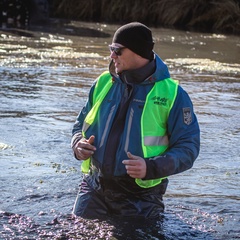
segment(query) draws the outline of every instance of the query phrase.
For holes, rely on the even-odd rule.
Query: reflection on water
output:
[[[155,49],[168,64],[172,77],[179,80],[181,84],[189,93],[193,101],[200,125],[202,138],[201,152],[193,168],[186,172],[169,178],[170,182],[165,198],[166,210],[161,220],[153,223],[138,223],[136,219],[128,221],[124,220],[108,219],[104,221],[76,219],[70,215],[81,177],[79,162],[74,159],[70,148],[71,128],[79,111],[84,104],[90,87],[95,78],[106,69],[109,61],[108,45],[116,26],[73,22],[63,28],[41,29],[23,32],[15,30],[0,32],[0,151],[0,181],[1,185],[0,214],[0,239],[157,239],[238,239],[240,230],[239,206],[240,196],[239,182],[240,178],[239,137],[240,129],[238,121],[240,114],[239,108],[240,78],[240,42],[238,37],[231,36],[185,32],[165,29],[154,29]]]

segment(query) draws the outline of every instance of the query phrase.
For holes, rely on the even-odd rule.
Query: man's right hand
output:
[[[94,146],[93,145],[95,137],[93,134],[89,139],[86,139],[84,138],[77,142],[73,148],[74,153],[76,158],[80,160],[84,160],[88,159],[92,154],[93,156],[95,149],[96,151],[96,147]]]

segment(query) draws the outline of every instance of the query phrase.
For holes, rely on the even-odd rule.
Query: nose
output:
[[[110,52],[110,58],[115,59],[118,57],[114,51]]]

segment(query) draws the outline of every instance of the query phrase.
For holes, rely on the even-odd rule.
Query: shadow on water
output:
[[[40,32],[52,34],[59,34],[71,36],[91,37],[102,38],[107,38],[111,36],[110,34],[103,31],[99,27],[99,31],[98,29],[94,29],[90,27],[78,26],[77,22],[65,20],[55,19],[49,19],[49,20],[46,24],[40,25],[31,25],[25,28],[4,28],[0,29],[1,31],[14,34],[18,36],[31,37],[35,37],[35,32],[36,34]]]
[[[10,98],[28,98],[28,99],[32,98],[33,99],[38,97],[37,93],[42,90],[42,86],[36,78],[38,77],[36,73],[27,72],[21,72],[20,70],[16,71],[12,70],[12,71],[3,70],[2,75],[4,75],[4,79],[2,79],[1,88],[1,93],[7,97]],[[9,93],[13,94],[10,97]],[[11,84],[8,83],[11,82]]]
[[[71,239],[80,239],[84,240],[95,239],[108,239],[115,240],[120,239],[129,240],[133,239],[144,240],[177,240],[175,239],[182,240],[193,239],[202,240],[200,239],[214,240],[209,233],[205,233],[192,228],[188,225],[168,214],[161,215],[161,219],[157,220],[122,219],[116,219],[86,220],[69,215],[58,216],[51,221],[43,225],[36,224],[32,219],[23,215],[15,214],[7,212],[0,212],[0,222],[2,226],[2,230],[0,227],[0,233],[4,239],[20,239],[24,236],[24,239],[37,239],[56,239],[60,240]]]

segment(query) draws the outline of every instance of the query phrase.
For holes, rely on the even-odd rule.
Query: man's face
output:
[[[110,45],[110,58],[113,59],[114,64],[116,73],[120,73],[127,70],[131,70],[136,69],[142,67],[145,63],[145,62],[149,60],[143,58],[135,53],[129,49],[125,47],[120,44],[116,43],[112,43],[112,45]]]

